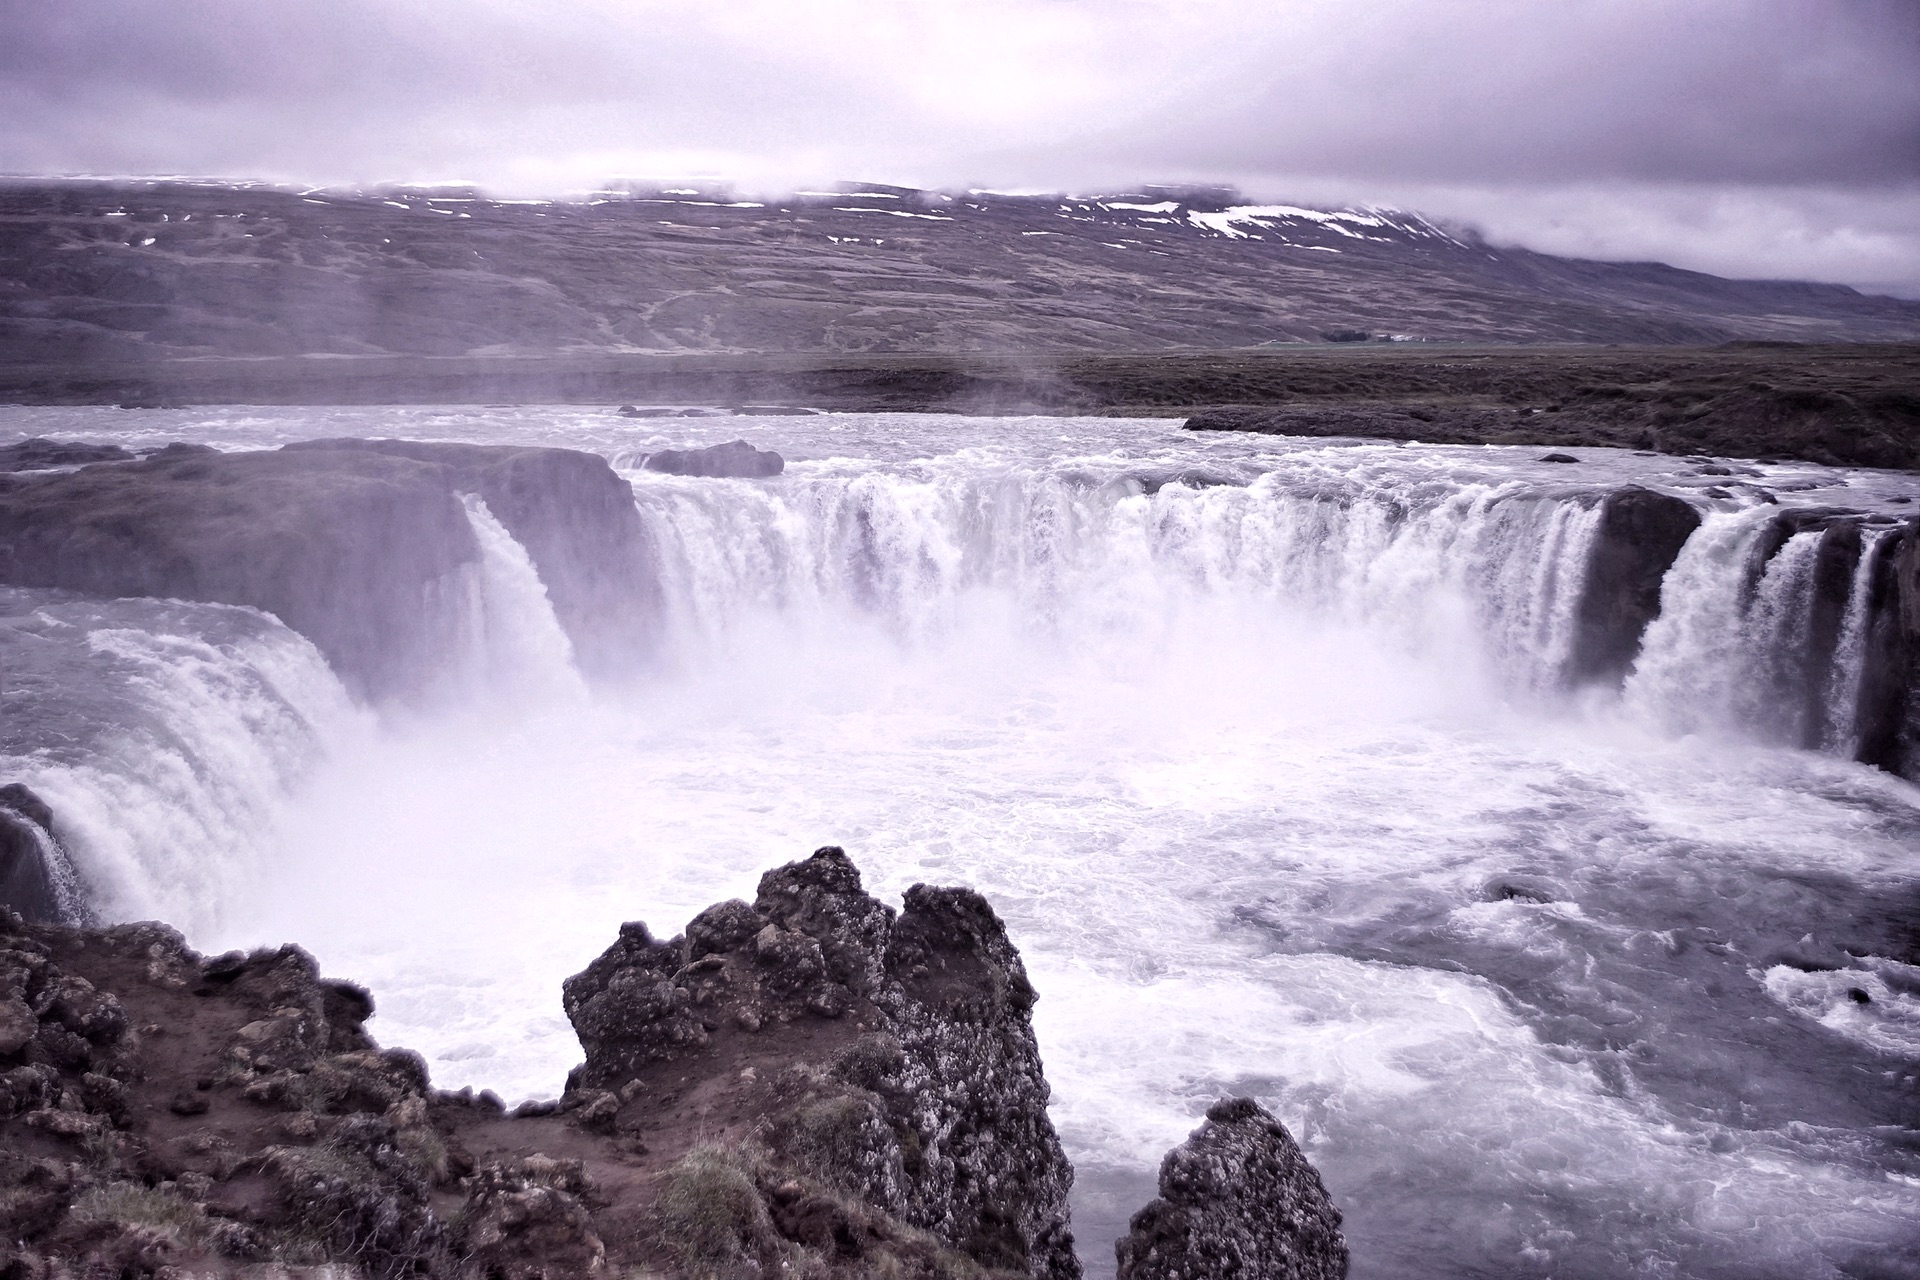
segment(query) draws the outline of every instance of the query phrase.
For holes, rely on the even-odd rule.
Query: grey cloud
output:
[[[1920,174],[1920,9],[1909,0],[1377,0],[1292,0],[1268,5],[1229,0],[608,0],[65,0],[0,5],[0,171],[182,172],[320,182],[466,178],[511,191],[581,189],[616,175],[712,172],[766,185],[837,177],[1020,188],[1123,186],[1154,179],[1237,180],[1254,189],[1336,199],[1399,191],[1532,244],[1709,260],[1750,275],[1777,259],[1829,277],[1908,288],[1920,275],[1920,230],[1886,209]]]

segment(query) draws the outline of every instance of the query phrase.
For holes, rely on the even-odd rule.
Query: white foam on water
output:
[[[1159,675],[962,635],[935,658],[877,631],[785,636],[788,652],[686,678],[625,707],[527,720],[487,738],[420,731],[330,767],[303,798],[279,875],[246,915],[250,941],[298,938],[379,993],[378,1036],[425,1051],[442,1085],[494,1087],[508,1097],[553,1096],[579,1052],[559,1009],[559,986],[637,916],[666,936],[709,902],[751,894],[759,872],[829,841],[847,845],[883,896],[920,880],[978,886],[1008,921],[1042,994],[1036,1023],[1070,1154],[1086,1167],[1150,1168],[1220,1092],[1255,1091],[1298,1127],[1364,1239],[1413,1191],[1467,1210],[1520,1194],[1614,1203],[1623,1219],[1646,1218],[1618,1247],[1642,1261],[1701,1231],[1750,1257],[1806,1257],[1826,1223],[1885,1238],[1916,1205],[1912,1194],[1766,1131],[1716,1153],[1714,1127],[1682,1124],[1653,1098],[1622,1098],[1579,1051],[1548,1042],[1482,978],[1325,951],[1436,919],[1466,947],[1498,948],[1577,973],[1589,950],[1621,944],[1571,904],[1479,903],[1480,885],[1519,866],[1562,879],[1657,874],[1686,848],[1705,884],[1762,876],[1775,860],[1867,878],[1886,877],[1905,850],[1897,837],[1862,837],[1857,809],[1828,794],[1792,753],[1692,752],[1644,737],[1600,747],[1454,701],[1354,634],[1277,641],[1264,654],[1190,642],[1168,651]],[[1566,1219],[1544,1207],[1507,1241],[1547,1239]],[[1250,903],[1265,920],[1256,939],[1236,916]],[[1861,784],[1835,762],[1824,786]]]
[[[1877,958],[1870,967],[1810,972],[1782,964],[1768,968],[1762,981],[1769,995],[1799,1015],[1813,1019],[1836,1032],[1897,1060],[1920,1061],[1920,1001],[1912,993],[1920,976],[1920,967]],[[1901,982],[1898,988],[1888,984],[1889,975]],[[1874,968],[1890,970],[1885,976]]]

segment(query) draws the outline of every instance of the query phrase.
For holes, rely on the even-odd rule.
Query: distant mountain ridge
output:
[[[570,352],[1114,352],[1354,341],[1465,343],[1713,343],[1734,340],[1837,342],[1920,340],[1920,302],[1869,296],[1842,285],[1733,280],[1653,264],[1585,261],[1496,246],[1414,214],[1380,209],[1247,204],[1226,188],[1157,188],[1098,197],[949,193],[859,184],[754,201],[722,188],[630,188],[572,201],[512,201],[457,187],[347,192],[239,184],[12,179],[0,183],[0,362],[26,364],[201,356],[340,355],[531,355]]]

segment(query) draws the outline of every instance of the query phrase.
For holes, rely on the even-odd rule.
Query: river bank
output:
[[[562,356],[367,356],[176,359],[134,363],[0,364],[0,401],[25,405],[448,404],[530,403],[631,405],[644,413],[931,412],[985,415],[1104,414],[1194,418],[1197,425],[1446,443],[1588,445],[1901,468],[1920,466],[1920,346],[1734,343],[1716,347],[1467,347],[1421,344],[1350,343],[1213,351],[1070,356],[957,355],[593,354]]]

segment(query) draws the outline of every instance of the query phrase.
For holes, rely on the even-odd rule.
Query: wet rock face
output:
[[[744,1037],[759,1043],[797,1032],[809,1044],[766,1094],[765,1130],[775,1154],[986,1265],[1061,1280],[1080,1275],[1068,1224],[1067,1197],[1073,1175],[1046,1113],[1048,1090],[1030,1023],[1035,994],[1001,922],[985,900],[971,890],[915,886],[898,914],[863,891],[858,871],[842,850],[832,847],[763,875],[755,901],[722,903],[695,917],[684,938],[658,943],[641,925],[628,924],[613,947],[564,985],[564,1003],[588,1056],[572,1087],[632,1096],[658,1075],[682,1080],[716,1066]]]
[[[1341,1219],[1319,1178],[1283,1125],[1251,1099],[1224,1100],[1208,1110],[1206,1122],[1162,1161],[1159,1177],[1160,1196],[1131,1218],[1129,1233],[1116,1244],[1117,1280],[1343,1280],[1348,1271],[1348,1251],[1340,1230]]]
[[[0,476],[0,583],[69,589],[97,596],[153,596],[251,606],[267,610],[315,643],[351,688],[372,698],[400,697],[418,688],[444,660],[460,629],[462,578],[480,555],[460,494],[476,492],[528,552],[588,674],[618,673],[654,615],[645,539],[629,487],[597,456],[565,450],[369,441],[320,441],[269,452],[202,454],[188,451],[46,475]]]
[[[329,440],[289,445],[287,451],[344,450],[412,460],[446,469],[455,490],[477,494],[532,559],[558,618],[574,645],[576,662],[588,676],[617,677],[630,673],[638,655],[636,643],[650,633],[657,616],[657,591],[650,567],[653,556],[629,485],[597,454],[557,448],[522,448],[385,440]]]
[[[55,834],[52,810],[38,795],[21,783],[0,786],[0,907],[14,911],[28,921],[76,923],[86,914],[71,887],[73,876],[66,852]]]
[[[1578,609],[1578,629],[1567,673],[1573,683],[1602,682],[1618,684],[1638,655],[1646,627],[1659,615],[1661,581],[1702,519],[1697,509],[1682,499],[1635,486],[1607,494],[1588,563],[1587,578]]]
[[[1879,542],[1871,570],[1865,658],[1859,700],[1859,759],[1913,780],[1920,780],[1920,521]]]
[[[434,469],[419,464],[343,454],[325,456],[254,453],[99,465],[66,474],[12,478],[0,491],[0,580],[17,585],[60,587],[98,596],[154,596],[248,605],[269,611],[314,642],[348,683],[373,697],[398,692],[425,667],[437,639],[422,604],[431,589],[477,558],[477,547],[457,498]]]
[[[643,469],[673,475],[715,478],[765,478],[781,474],[784,469],[784,460],[778,452],[759,450],[742,439],[698,449],[660,451],[648,456]]]

